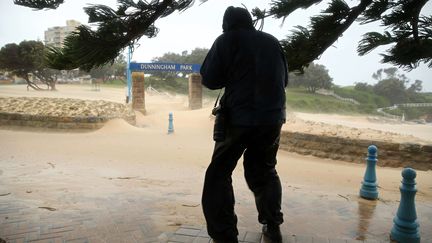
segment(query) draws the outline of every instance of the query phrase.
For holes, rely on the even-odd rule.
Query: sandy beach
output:
[[[23,204],[34,207],[50,207],[62,212],[95,211],[108,207],[119,207],[113,199],[118,195],[141,204],[143,199],[148,199],[141,209],[151,211],[149,218],[160,232],[173,230],[180,225],[204,225],[200,204],[203,177],[213,149],[212,132],[213,121],[209,118],[213,100],[204,100],[204,109],[191,111],[187,109],[187,97],[179,95],[168,96],[146,93],[146,116],[136,112],[137,125],[133,126],[120,119],[111,120],[101,129],[86,133],[29,131],[17,129],[0,129],[0,194],[6,194],[0,200],[18,200]],[[357,196],[365,169],[365,165],[310,157],[279,151],[277,168],[284,188],[283,209],[286,216],[284,231],[296,233],[311,233],[311,226],[316,234],[354,239],[359,236],[357,216],[347,220],[331,211],[316,213],[306,210],[303,215],[290,213],[292,202],[309,204],[320,201],[324,204],[347,205],[356,214],[359,200]],[[376,136],[395,141],[413,141],[428,143],[432,142],[432,126],[406,123],[386,124],[371,121],[366,117],[294,113],[283,128],[292,130],[329,133],[339,129],[337,133],[365,138]],[[380,197],[371,225],[364,233],[367,238],[386,239],[400,195],[401,168],[391,168],[377,167]],[[0,86],[0,97],[38,97],[67,98],[124,102],[124,89],[102,88],[100,92],[91,91],[91,86],[58,85],[58,92],[25,91],[25,86]],[[235,189],[240,228],[258,228],[252,195],[247,189],[240,160],[233,177]],[[426,227],[420,228],[426,237],[431,237],[426,228],[432,225],[432,171],[417,171],[419,220]],[[174,112],[174,134],[167,134],[168,112]],[[332,227],[325,222],[325,217],[338,226]]]

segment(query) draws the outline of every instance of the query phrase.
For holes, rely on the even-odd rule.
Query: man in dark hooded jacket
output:
[[[202,200],[203,209],[209,235],[217,242],[237,242],[237,219],[234,209],[234,196],[231,176],[239,158],[244,155],[244,172],[248,186],[254,194],[258,215],[259,222],[263,224],[263,233],[274,242],[282,242],[279,226],[283,221],[283,215],[281,211],[281,184],[275,168],[281,127],[285,120],[285,88],[288,82],[288,73],[286,60],[278,40],[270,34],[255,30],[249,12],[242,8],[228,7],[223,17],[223,34],[216,39],[201,68],[202,81],[203,85],[210,89],[218,89],[225,88],[224,94],[221,99],[221,106],[226,120],[225,137],[223,141],[217,140],[211,162],[206,172]]]

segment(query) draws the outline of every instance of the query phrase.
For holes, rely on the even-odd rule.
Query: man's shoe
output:
[[[272,243],[282,243],[282,236],[279,225],[263,225],[262,231],[265,237],[266,237],[271,240]]]

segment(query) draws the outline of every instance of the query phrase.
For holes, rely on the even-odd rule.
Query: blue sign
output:
[[[130,63],[130,67],[129,65],[131,71],[140,71],[144,72],[148,71],[167,72],[184,72],[195,73],[199,73],[201,65],[199,64],[187,64],[167,63]]]

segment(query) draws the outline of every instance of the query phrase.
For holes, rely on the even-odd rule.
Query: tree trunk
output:
[[[307,89],[307,91],[311,93],[315,93],[316,91],[316,87],[310,86],[308,86]]]
[[[56,79],[52,78],[53,77],[48,77],[48,78],[44,75],[40,75],[40,73],[34,73],[35,76],[42,82],[47,85],[47,90],[56,91]],[[39,90],[42,90],[40,87]]]
[[[27,82],[27,90],[29,90],[29,87],[35,90],[42,90],[38,85],[31,81],[30,80],[28,75],[25,75],[21,77]]]
[[[51,89],[51,91],[57,91],[56,88],[56,82],[55,81],[51,81],[50,83],[49,81],[49,85]]]

